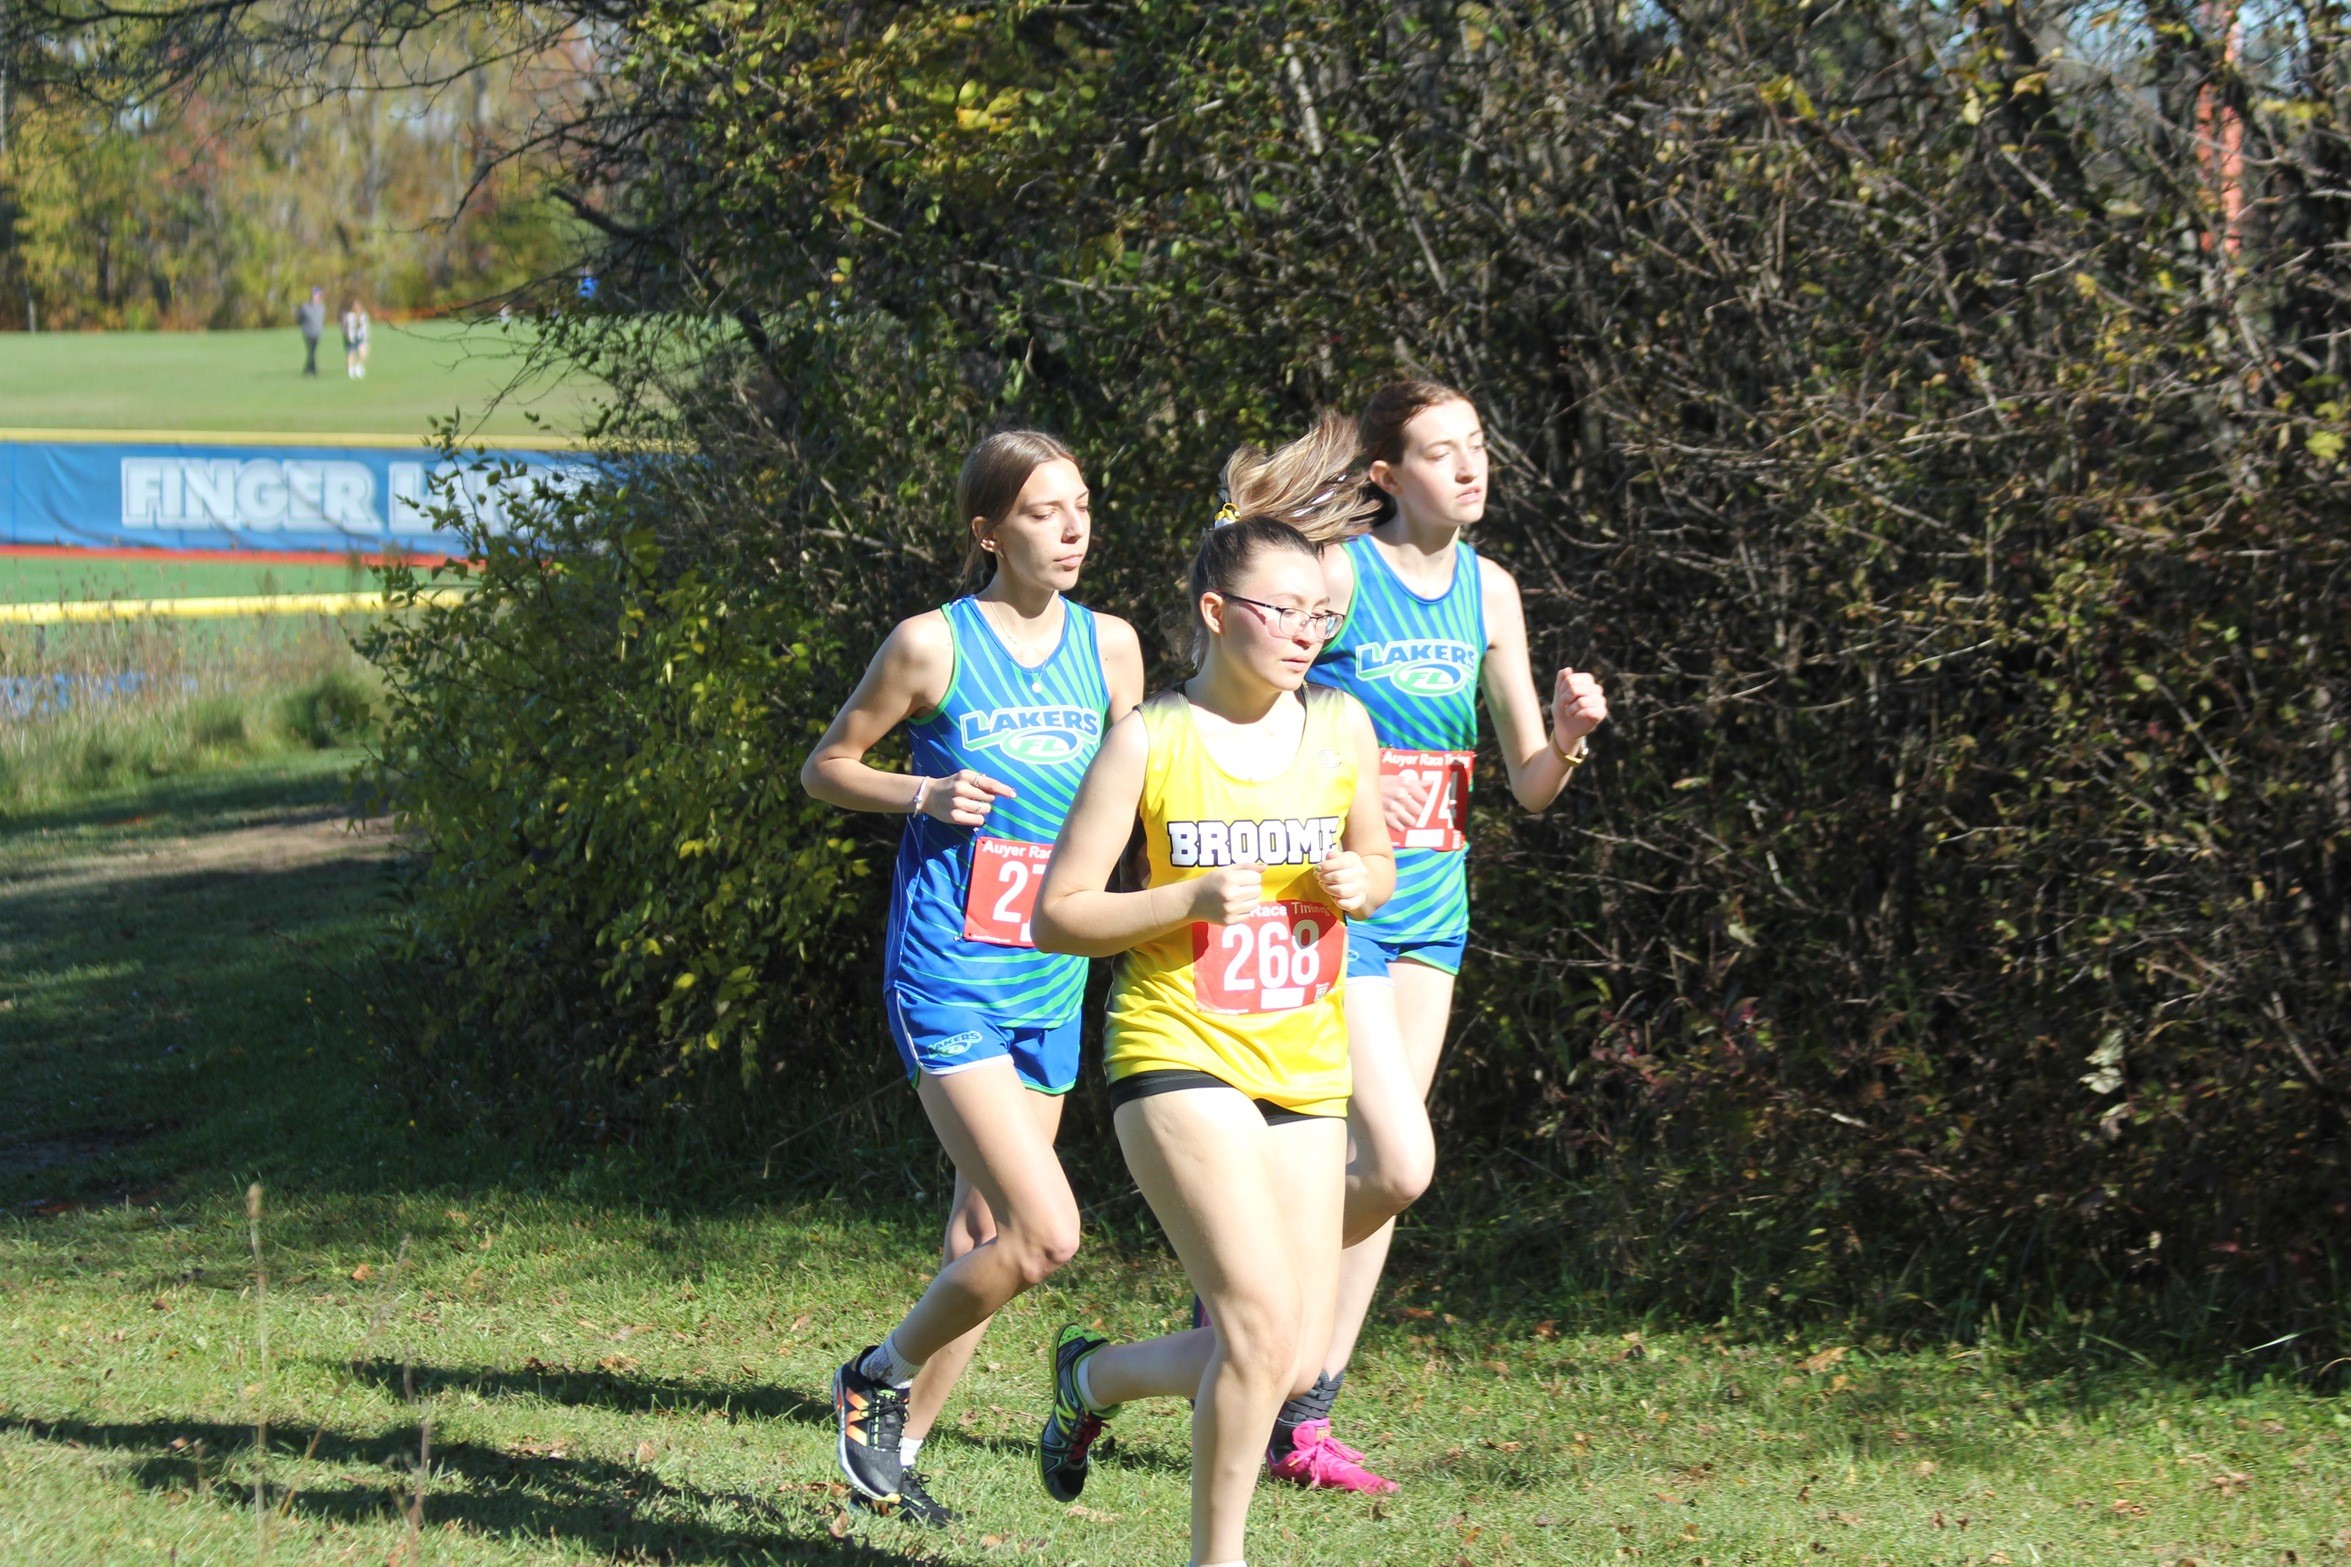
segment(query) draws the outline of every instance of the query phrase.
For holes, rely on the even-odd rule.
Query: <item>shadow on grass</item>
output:
[[[0,816],[0,835],[69,831],[98,826],[131,826],[187,837],[249,826],[253,817],[347,808],[353,798],[348,772],[361,758],[356,750],[295,753],[282,760],[265,761],[234,770],[196,773],[103,790],[73,803]]]
[[[752,1560],[794,1563],[901,1562],[924,1559],[928,1552],[900,1550],[834,1534],[845,1514],[826,1486],[797,1487],[769,1496],[707,1490],[671,1483],[649,1468],[597,1458],[510,1452],[465,1442],[435,1443],[424,1509],[425,1526],[436,1531],[452,1524],[483,1537],[574,1542],[616,1559],[690,1563]],[[221,1481],[219,1457],[250,1454],[250,1426],[168,1420],[113,1423],[0,1416],[0,1433],[22,1434],[42,1442],[133,1457],[128,1476],[149,1491],[187,1494]],[[272,1433],[272,1458],[299,1460],[382,1471],[380,1477],[343,1473],[340,1486],[298,1489],[289,1510],[299,1516],[344,1524],[401,1523],[412,1486],[419,1431],[410,1425],[363,1436],[328,1430],[313,1449],[302,1432]],[[721,1522],[714,1514],[735,1514],[741,1522]]]
[[[360,1382],[401,1392],[411,1375],[417,1395],[451,1389],[469,1391],[487,1399],[525,1398],[568,1407],[595,1407],[624,1412],[681,1411],[729,1411],[741,1415],[829,1427],[834,1417],[830,1398],[790,1388],[758,1384],[716,1384],[669,1378],[630,1376],[594,1369],[551,1367],[515,1371],[400,1362],[379,1358],[350,1363],[337,1360],[318,1363],[349,1372]]]

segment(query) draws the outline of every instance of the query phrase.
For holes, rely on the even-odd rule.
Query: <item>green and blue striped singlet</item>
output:
[[[1398,945],[1451,940],[1465,936],[1469,922],[1465,867],[1469,782],[1478,733],[1477,700],[1486,639],[1479,560],[1467,541],[1457,542],[1452,583],[1438,597],[1424,597],[1404,582],[1368,534],[1344,545],[1354,573],[1354,596],[1342,632],[1322,652],[1308,679],[1349,692],[1367,708],[1382,749],[1383,773],[1411,769],[1432,786],[1430,809],[1416,829],[1396,838],[1397,882],[1391,901],[1356,927],[1381,941]]]

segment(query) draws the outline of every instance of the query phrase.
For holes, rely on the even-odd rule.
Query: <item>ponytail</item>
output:
[[[1365,531],[1370,517],[1356,468],[1357,432],[1343,415],[1327,410],[1304,435],[1269,453],[1249,444],[1234,450],[1225,465],[1222,481],[1226,504],[1218,522],[1268,520],[1284,523],[1318,547]]]

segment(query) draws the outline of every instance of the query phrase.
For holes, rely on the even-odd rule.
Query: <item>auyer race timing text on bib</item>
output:
[[[1392,847],[1457,852],[1464,850],[1475,752],[1467,751],[1406,750],[1383,748],[1379,756],[1383,781],[1396,777],[1421,783],[1427,794],[1414,823],[1402,830],[1391,826]]]
[[[1034,948],[1030,925],[1037,896],[1052,856],[1053,846],[975,835],[963,933],[964,939],[1011,947]]]

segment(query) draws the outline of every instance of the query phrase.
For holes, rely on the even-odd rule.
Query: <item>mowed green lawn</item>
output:
[[[579,429],[592,389],[578,380],[523,379],[531,337],[528,325],[431,321],[406,324],[376,322],[366,378],[346,379],[340,338],[330,326],[316,379],[302,376],[303,344],[295,328],[220,332],[0,333],[0,429],[83,429],[259,433],[428,435],[431,420],[459,414],[463,433],[488,436],[569,435]]]
[[[253,562],[213,559],[177,559],[159,552],[152,558],[38,556],[0,554],[0,603],[236,596],[262,594],[368,591],[377,586],[375,572],[361,563],[325,557],[317,563]]]
[[[1120,1189],[1081,1190],[1096,1219],[1077,1263],[1002,1315],[923,1465],[966,1521],[941,1534],[850,1510],[832,1473],[828,1372],[880,1332],[926,1277],[943,1187],[938,1158],[920,1147],[872,1150],[829,1192],[761,1185],[754,1164],[683,1194],[676,1173],[627,1158],[533,1159],[498,1131],[407,1109],[375,1044],[389,999],[360,982],[391,891],[383,835],[343,830],[340,777],[352,757],[333,755],[95,797],[0,833],[0,1364],[0,1562],[33,1564],[942,1562],[1171,1567],[1185,1559],[1187,1424],[1180,1402],[1126,1410],[1079,1506],[1049,1503],[1032,1472],[1047,1344],[1066,1319],[1140,1335],[1181,1321],[1188,1290],[1144,1228]],[[1268,1490],[1254,1514],[1250,1561],[1272,1564],[1759,1564],[2169,1567],[2340,1562],[2351,1556],[2351,1413],[2298,1387],[1955,1345],[1893,1349],[1823,1327],[1799,1338],[1749,1326],[1613,1320],[1574,1295],[1444,1273],[1424,1216],[1406,1223],[1397,1273],[1341,1407],[1344,1430],[1405,1486],[1387,1499]],[[260,1287],[242,1193],[265,1184]]]

